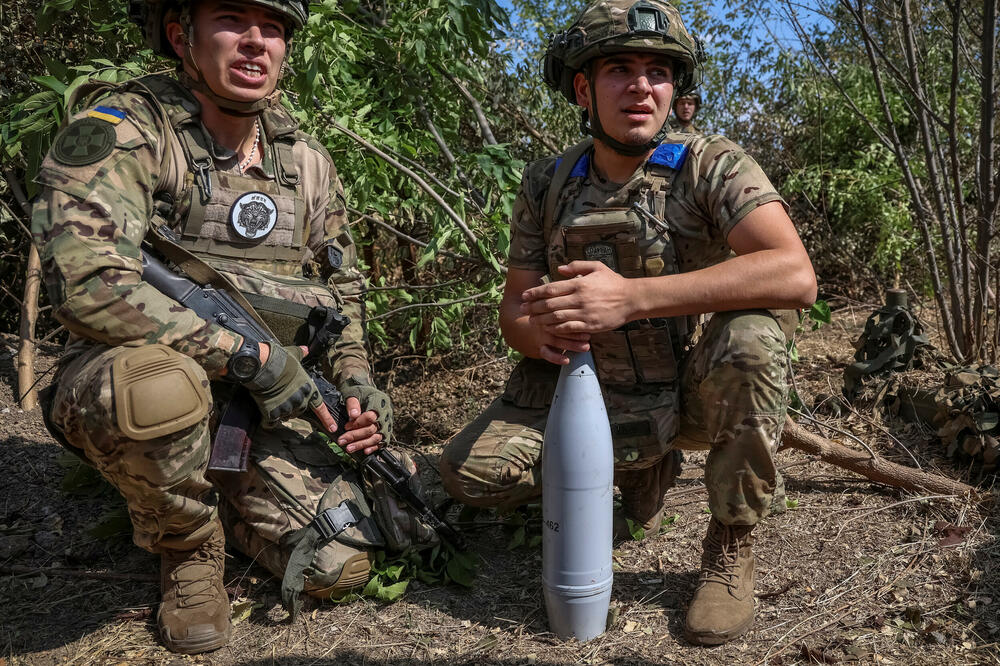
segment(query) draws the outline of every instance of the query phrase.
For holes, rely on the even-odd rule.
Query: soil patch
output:
[[[707,649],[686,644],[681,629],[699,565],[700,546],[708,521],[702,471],[705,454],[687,454],[679,485],[667,495],[669,528],[655,538],[625,543],[615,550],[614,623],[606,634],[586,644],[561,641],[548,632],[540,578],[541,547],[509,547],[511,538],[502,516],[483,512],[469,538],[480,561],[473,588],[412,584],[403,599],[389,605],[365,599],[342,605],[306,601],[306,611],[291,625],[280,605],[279,584],[264,570],[238,555],[227,559],[226,583],[243,605],[231,645],[212,654],[190,657],[169,654],[159,643],[153,618],[158,600],[158,559],[132,545],[126,532],[120,534],[122,501],[104,484],[79,484],[75,494],[61,488],[73,460],[47,435],[38,411],[22,413],[14,402],[16,340],[0,339],[0,541],[0,664],[136,663],[297,664],[794,664],[798,663],[971,664],[998,663],[1000,580],[1000,523],[989,503],[918,497],[880,486],[789,449],[777,455],[786,480],[789,509],[766,519],[757,529],[757,622],[750,634],[722,647]],[[434,467],[442,444],[500,393],[512,363],[501,353],[479,352],[428,358],[400,355],[378,365],[379,378],[396,402],[398,439],[414,453],[435,499],[444,499]],[[858,446],[837,431],[853,432],[886,458],[967,480],[971,473],[960,463],[946,458],[934,435],[924,428],[883,421],[874,409],[831,418],[819,415],[832,429],[823,433],[849,446]],[[844,306],[834,313],[833,324],[800,336],[795,388],[804,405],[812,407],[819,395],[838,395],[843,368],[853,359],[850,343],[860,331],[871,308]],[[53,364],[59,349],[46,347],[37,365],[43,371]],[[540,533],[537,511],[526,514],[529,536]]]

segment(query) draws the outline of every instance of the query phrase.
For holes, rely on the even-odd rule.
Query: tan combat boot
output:
[[[626,519],[630,519],[644,530],[644,538],[655,536],[660,531],[664,509],[664,493],[673,486],[680,469],[680,452],[671,451],[653,466],[639,470],[623,470],[615,472],[615,482],[621,492],[622,502],[622,510],[614,512],[613,537],[616,541],[632,538]]]
[[[754,558],[751,548],[753,541],[751,534],[753,526],[725,526],[712,516],[706,538],[703,542],[702,566],[697,587],[688,611],[685,624],[685,636],[690,642],[701,645],[716,645],[724,643],[744,633],[752,626],[754,617]]]
[[[225,540],[222,524],[218,522],[212,535],[196,549],[183,551],[167,550],[161,556],[161,583],[162,599],[157,615],[157,621],[163,641],[170,651],[192,654],[214,650],[227,644],[231,638],[230,605],[223,583]]]

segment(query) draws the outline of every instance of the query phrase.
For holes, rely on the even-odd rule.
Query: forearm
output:
[[[328,353],[328,359],[331,370],[330,375],[330,381],[339,388],[343,389],[349,378],[370,380],[371,371],[366,347],[362,322],[363,308],[359,298],[346,297],[342,313],[350,318],[351,322]]]
[[[511,348],[531,358],[542,358],[541,348],[544,343],[540,327],[529,323],[529,316],[520,312],[520,301],[510,303],[506,298],[501,302],[500,327],[504,339]]]
[[[85,339],[108,345],[164,344],[194,359],[212,376],[223,368],[240,341],[239,337],[214,324],[209,323],[143,281],[139,249],[114,223],[101,208],[62,193],[49,190],[36,204],[33,217],[34,237],[42,257],[45,281],[53,305],[55,318],[74,334]]]
[[[634,309],[629,319],[634,320],[652,317],[666,317],[758,308],[791,309],[806,307],[815,301],[816,295],[815,277],[810,263],[804,254],[791,254],[783,250],[762,250],[732,258],[719,264],[691,272],[651,278],[638,278],[631,281],[630,290],[634,295]]]

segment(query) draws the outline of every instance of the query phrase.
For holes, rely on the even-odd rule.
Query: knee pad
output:
[[[203,385],[208,380],[203,370],[192,359],[159,344],[127,349],[115,357],[112,367],[112,389],[118,427],[125,436],[135,440],[149,440],[178,432],[199,422],[207,416],[211,407],[210,393]]]

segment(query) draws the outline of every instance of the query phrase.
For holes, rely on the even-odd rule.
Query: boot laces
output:
[[[197,550],[185,553],[185,557],[175,559],[171,564],[169,578],[176,592],[176,602],[179,607],[194,608],[216,600],[215,582],[221,575],[219,558],[207,541]]]
[[[739,558],[742,543],[735,533],[732,527],[723,525],[719,528],[710,532],[706,539],[702,570],[699,577],[699,586],[712,582],[720,583],[731,589],[735,589],[740,575]]]

